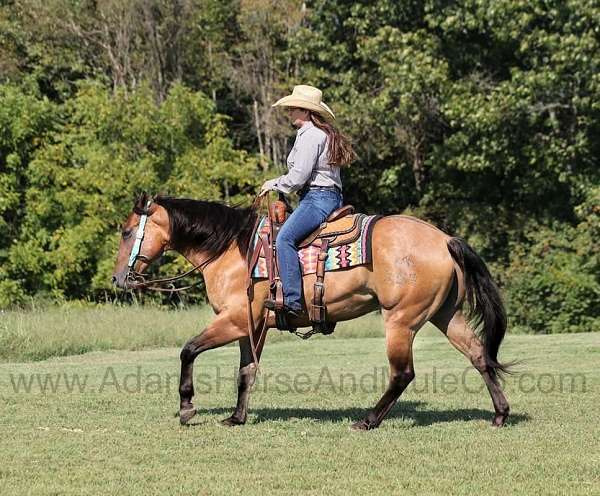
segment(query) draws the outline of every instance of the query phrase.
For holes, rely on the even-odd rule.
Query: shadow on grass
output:
[[[494,415],[493,410],[473,409],[425,410],[427,403],[419,401],[403,401],[392,409],[385,419],[402,418],[413,422],[413,426],[427,426],[439,423],[476,421],[483,420],[491,422]],[[308,419],[323,422],[344,423],[353,422],[364,418],[367,412],[367,408],[342,408],[338,409],[304,408],[251,408],[249,412],[250,418],[248,424],[258,424],[269,421],[288,421],[296,419]],[[229,416],[234,409],[220,408],[205,409],[200,409],[198,417],[200,421],[203,414]],[[528,414],[511,414],[507,421],[507,425],[515,425],[531,419]],[[205,422],[199,421],[197,426]]]

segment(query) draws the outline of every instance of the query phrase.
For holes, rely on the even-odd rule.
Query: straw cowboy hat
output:
[[[292,94],[282,98],[272,105],[272,107],[276,107],[280,106],[287,107],[296,107],[306,109],[317,113],[326,119],[332,120],[336,119],[332,111],[326,104],[322,102],[322,92],[318,89],[314,87],[306,85],[298,85],[294,87]]]

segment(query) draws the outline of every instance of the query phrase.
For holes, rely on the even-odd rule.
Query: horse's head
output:
[[[163,207],[154,202],[152,198],[144,194],[137,199],[131,212],[121,227],[121,239],[115,267],[112,278],[114,284],[123,289],[131,289],[136,287],[136,274],[140,274],[155,260],[161,256],[168,247],[170,238],[170,229],[168,213]]]

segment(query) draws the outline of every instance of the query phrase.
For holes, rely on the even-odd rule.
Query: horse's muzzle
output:
[[[127,271],[123,271],[113,274],[112,279],[112,283],[116,286],[121,289],[128,289]]]

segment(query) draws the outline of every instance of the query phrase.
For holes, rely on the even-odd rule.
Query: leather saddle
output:
[[[360,236],[361,228],[359,220],[360,215],[354,214],[354,207],[351,205],[346,205],[335,211],[312,233],[299,244],[299,248],[303,248],[311,245],[320,245],[323,239],[328,239],[330,247],[339,245],[352,243]]]
[[[335,327],[335,323],[327,322],[326,307],[324,303],[325,288],[324,284],[325,262],[327,258],[329,247],[352,243],[361,235],[361,214],[356,214],[353,205],[346,205],[334,211],[321,225],[299,244],[299,249],[312,245],[320,247],[316,270],[316,280],[314,286],[313,300],[308,309],[311,323],[313,330],[302,334],[290,326],[283,311],[283,291],[275,255],[276,246],[275,241],[278,233],[291,211],[285,200],[281,199],[271,203],[269,211],[270,231],[269,239],[262,238],[256,246],[262,245],[268,268],[271,296],[275,303],[275,314],[277,327],[281,330],[289,330],[304,338],[310,337],[313,333],[331,334]]]

